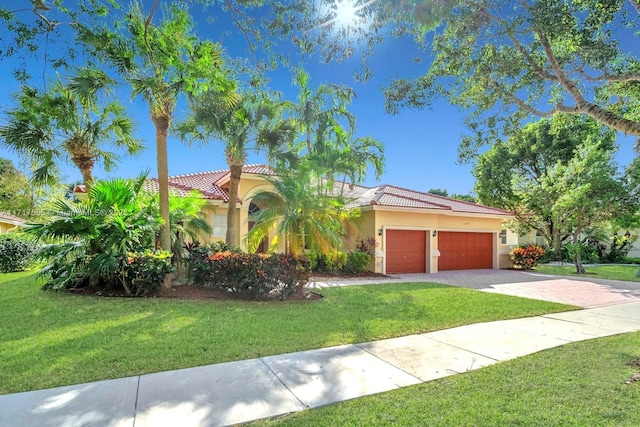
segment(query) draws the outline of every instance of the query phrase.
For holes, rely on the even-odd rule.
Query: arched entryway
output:
[[[266,253],[268,250],[268,240],[265,236],[260,243],[260,244],[256,250],[256,253]],[[253,215],[260,211],[260,207],[255,203],[251,202],[249,206],[249,216]],[[248,227],[247,231],[251,230],[255,224],[255,221],[248,221]]]

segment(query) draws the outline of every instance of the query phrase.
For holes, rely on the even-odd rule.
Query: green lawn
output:
[[[22,274],[0,276],[0,394],[113,378],[350,343],[362,342],[435,330],[471,323],[528,316],[572,309],[568,306],[428,283],[398,283],[326,289],[324,300],[309,302],[284,302],[200,301],[90,297],[41,291],[32,276]]]
[[[638,406],[640,399],[640,382],[624,384],[639,368],[632,368],[626,365],[640,355],[640,332],[566,345],[474,371],[418,385],[294,414],[257,424],[271,426],[481,426],[635,426],[640,425]]]
[[[585,267],[587,274],[585,277],[595,277],[605,279],[610,279],[619,280],[640,282],[640,277],[637,277],[637,274],[640,269],[640,266],[636,265],[627,265],[623,266],[615,265],[607,266]],[[575,266],[571,265],[562,266],[552,265],[541,265],[534,268],[538,272],[557,275],[569,275],[582,276],[575,273]]]

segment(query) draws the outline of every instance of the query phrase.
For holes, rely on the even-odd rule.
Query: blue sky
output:
[[[446,189],[451,193],[468,193],[472,191],[474,183],[470,165],[457,165],[457,150],[461,137],[465,132],[463,124],[465,114],[442,100],[426,110],[404,110],[394,117],[385,113],[381,87],[397,76],[415,76],[427,66],[414,63],[413,58],[418,54],[424,57],[429,53],[417,51],[409,41],[389,39],[378,48],[370,64],[375,73],[374,77],[365,83],[354,82],[353,75],[360,67],[359,58],[339,64],[324,65],[317,56],[301,61],[292,57],[292,63],[300,63],[312,76],[312,85],[324,83],[344,84],[353,88],[358,96],[350,108],[356,116],[359,136],[370,135],[385,144],[386,171],[378,183],[370,173],[363,185],[371,186],[383,183],[424,191],[434,188]],[[129,100],[125,94],[121,99],[137,122],[136,133],[145,142],[147,149],[136,158],[123,160],[117,169],[108,174],[98,167],[95,172],[96,177],[134,177],[147,168],[152,176],[156,176],[154,130],[144,104],[139,100]],[[188,148],[174,136],[169,137],[169,172],[171,176],[226,168],[221,142],[212,141],[208,146]],[[0,61],[0,74],[3,80],[0,102],[1,107],[10,105],[10,94],[18,89],[11,74],[14,64],[10,61]],[[286,99],[295,99],[297,89],[291,85],[291,73],[283,70],[272,75],[271,89],[283,92]],[[218,40],[215,34],[219,29],[232,26],[227,15],[214,24],[202,19],[198,24],[198,34]],[[227,52],[232,56],[246,54],[246,45],[243,38],[233,32],[221,41]],[[626,163],[633,158],[633,138],[618,138],[621,149],[618,155],[618,162]],[[81,179],[79,172],[70,164],[63,168],[66,181],[73,182]],[[0,146],[0,157],[16,159],[15,154]],[[262,157],[251,154],[249,163],[265,162]],[[42,65],[35,57],[32,64],[37,74]],[[177,117],[183,117],[185,106],[178,106]],[[280,48],[290,50],[285,41]],[[20,0],[15,3],[28,3]]]

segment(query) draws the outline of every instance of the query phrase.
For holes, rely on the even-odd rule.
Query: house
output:
[[[0,234],[4,234],[18,227],[25,225],[27,221],[24,219],[2,212],[0,212]]]
[[[350,201],[350,207],[359,208],[362,214],[357,233],[345,237],[345,250],[353,250],[359,238],[375,237],[378,245],[375,258],[370,266],[370,270],[387,274],[426,272],[431,273],[446,270],[507,268],[511,266],[508,253],[517,243],[517,235],[506,231],[503,224],[505,220],[511,220],[514,216],[507,211],[389,185],[382,185],[371,188],[355,185],[346,187],[345,195]],[[199,190],[207,203],[202,212],[212,223],[212,235],[203,237],[202,241],[224,240],[226,233],[226,217],[229,206],[228,194],[230,174],[228,170],[214,171],[169,177],[170,189],[179,195],[184,195],[193,190]],[[270,183],[264,179],[263,175],[274,175],[273,171],[266,165],[246,165],[243,169],[238,198],[235,205],[239,219],[238,239],[246,250],[244,239],[252,224],[248,220],[249,214],[261,209],[251,200],[259,192],[273,189]],[[270,242],[277,242],[274,229],[269,237]],[[157,181],[151,180],[149,187],[157,190]],[[277,246],[279,252],[284,249],[281,241]]]
[[[344,187],[344,195],[350,201],[349,207],[361,209],[361,220],[357,225],[358,231],[344,238],[344,251],[354,250],[358,239],[376,237],[377,249],[369,269],[378,273],[391,274],[434,272],[449,270],[510,268],[511,264],[508,253],[518,244],[518,235],[505,229],[504,222],[514,218],[511,212],[436,195],[388,185],[382,185],[370,188],[357,185]],[[212,234],[200,237],[200,241],[208,243],[226,239],[227,213],[230,205],[228,197],[230,174],[228,170],[213,171],[174,176],[169,178],[170,191],[175,195],[184,196],[196,189],[206,201],[201,213],[212,224]],[[261,191],[273,191],[273,187],[263,176],[268,175],[275,176],[274,171],[267,165],[244,165],[236,206],[239,223],[236,239],[246,251],[245,238],[253,223],[249,222],[249,215],[258,211],[261,207],[253,203],[254,196]],[[277,251],[284,252],[284,244],[277,239],[276,230],[272,230],[267,242],[274,242]],[[158,183],[155,178],[147,182],[147,190],[158,191]],[[76,186],[74,192],[80,195],[85,192],[84,186]],[[259,250],[266,251],[268,246],[264,241]]]

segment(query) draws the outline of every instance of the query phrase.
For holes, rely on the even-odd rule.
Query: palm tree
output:
[[[63,241],[44,246],[41,254],[51,257],[51,262],[43,269],[42,273],[49,273],[51,277],[45,287],[57,290],[76,286],[81,283],[88,281],[95,283],[102,281],[111,282],[118,281],[130,253],[153,248],[155,232],[159,224],[151,199],[140,192],[147,176],[143,175],[134,180],[117,179],[110,181],[98,181],[90,189],[90,198],[78,204],[63,198],[55,202],[53,216],[51,220],[44,224],[32,224],[25,230],[42,240]],[[126,283],[123,279],[121,282],[129,294]]]
[[[333,85],[319,85],[315,91],[310,86],[310,77],[304,70],[298,69],[293,83],[299,87],[297,103],[287,102],[287,108],[304,139],[297,148],[300,154],[306,148],[306,156],[317,178],[318,183],[322,182],[320,178],[326,178],[329,184],[333,184],[336,175],[344,175],[343,184],[347,177],[355,184],[362,182],[369,166],[373,167],[377,178],[381,177],[384,167],[383,145],[372,137],[355,137],[356,120],[347,108],[356,94],[349,88]]]
[[[90,186],[94,179],[93,170],[96,163],[100,161],[108,172],[119,159],[118,154],[104,150],[104,145],[111,145],[119,149],[124,149],[129,156],[139,152],[143,147],[140,141],[132,136],[133,122],[127,116],[122,105],[115,101],[100,106],[98,93],[94,92],[83,97],[77,95],[72,89],[75,76],[66,86],[59,80],[45,92],[28,86],[23,86],[21,90],[15,97],[18,105],[7,112],[8,123],[0,128],[0,140],[2,144],[26,156],[36,165],[31,180],[37,184],[55,184],[58,180],[58,163],[70,160],[80,171],[85,185]],[[82,69],[77,76],[84,74]]]
[[[247,236],[250,250],[255,250],[263,239],[268,236],[269,230],[276,226],[278,235],[286,238],[286,253],[295,256],[303,255],[305,249],[313,249],[326,254],[342,245],[341,238],[345,221],[356,217],[358,212],[344,208],[344,200],[318,191],[317,184],[309,165],[304,165],[299,169],[276,177],[270,176],[265,177],[273,186],[275,191],[264,191],[254,195],[253,202],[265,207],[249,218],[256,223]]]
[[[98,30],[79,25],[80,39],[93,49],[98,57],[105,58],[130,85],[134,97],[140,97],[148,104],[156,135],[156,150],[158,174],[160,214],[163,220],[160,231],[160,247],[170,251],[171,246],[167,146],[168,131],[174,116],[175,107],[180,95],[195,96],[207,90],[224,94],[230,104],[235,101],[235,82],[228,78],[228,73],[222,66],[222,47],[217,43],[199,40],[193,32],[194,24],[183,3],[172,3],[164,9],[164,19],[158,24],[152,22],[160,0],[156,0],[149,14],[144,15],[142,3],[134,1],[124,19],[118,26],[110,25]]]
[[[207,94],[191,103],[192,116],[186,121],[176,126],[183,140],[188,138],[205,142],[212,136],[222,141],[225,145],[225,158],[230,170],[229,195],[229,203],[227,218],[226,244],[237,247],[238,216],[235,208],[242,171],[249,150],[266,149],[268,153],[273,153],[291,143],[296,135],[295,128],[290,120],[281,118],[281,106],[265,93],[246,95],[241,101],[230,106],[220,105],[218,94]]]
[[[287,102],[286,107],[304,138],[304,145],[308,153],[312,152],[316,146],[322,146],[327,130],[336,127],[340,127],[340,120],[346,120],[350,131],[355,127],[355,117],[345,108],[355,98],[355,92],[350,88],[334,85],[319,85],[315,91],[310,87],[310,75],[300,67],[296,72],[294,83],[299,89],[296,103]]]

